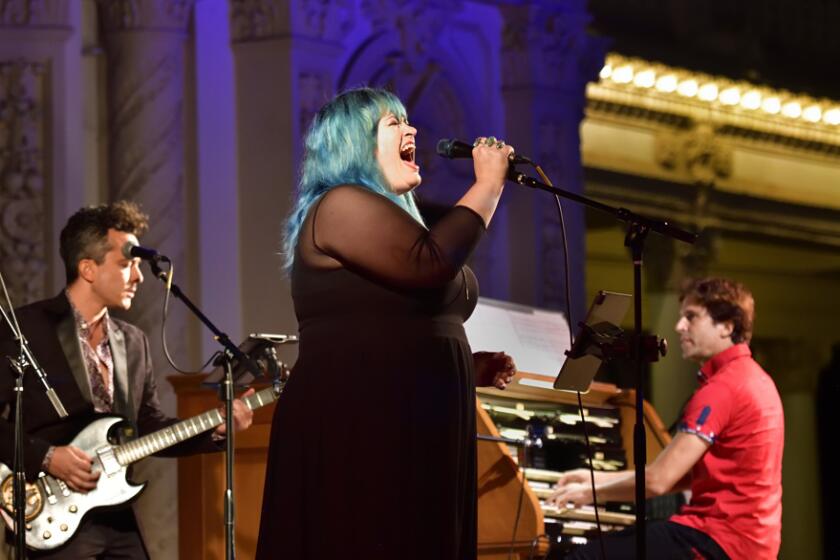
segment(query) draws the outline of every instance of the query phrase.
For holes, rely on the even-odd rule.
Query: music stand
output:
[[[266,377],[275,383],[284,383],[287,369],[276,357],[276,347],[282,344],[298,342],[297,336],[269,334],[250,334],[238,347],[242,357],[238,358],[231,356],[229,352],[222,353],[214,362],[217,367],[204,379],[203,384],[217,388],[225,404],[226,448],[225,466],[226,480],[226,488],[224,496],[226,559],[233,559],[235,555],[234,530],[235,526],[234,495],[233,487],[234,455],[233,401],[234,386],[242,387],[254,381],[259,371],[259,377]]]
[[[554,382],[554,389],[558,390],[585,393],[589,391],[589,387],[604,360],[615,356],[617,343],[621,345],[623,332],[618,326],[623,320],[631,304],[631,295],[601,290],[595,297],[584,322],[578,324],[581,328],[570,350],[566,351],[567,358],[563,364]]]
[[[251,333],[238,347],[258,368],[261,373],[259,377],[262,377],[275,381],[281,376],[283,367],[277,357],[276,350],[279,345],[298,343],[298,336],[261,333]],[[232,376],[237,388],[246,387],[255,381],[258,376],[254,374],[253,367],[249,368],[248,364],[235,360],[232,366]],[[217,367],[208,374],[202,382],[202,385],[214,388],[220,387],[225,378],[224,366],[221,362],[221,358],[217,358],[213,363]]]

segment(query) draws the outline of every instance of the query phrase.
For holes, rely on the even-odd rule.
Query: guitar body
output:
[[[96,488],[87,494],[71,491],[64,482],[41,472],[37,481],[26,484],[25,498],[26,546],[36,550],[52,550],[65,544],[75,533],[85,515],[91,510],[124,504],[139,496],[146,484],[132,484],[127,479],[127,467],[132,463],[221,425],[224,420],[218,409],[214,409],[123,444],[113,443],[109,436],[124,419],[117,416],[104,416],[94,421],[78,434],[69,445],[79,448],[94,459],[93,470],[100,473]],[[10,530],[14,529],[13,471],[0,462],[0,512]],[[276,400],[286,380],[276,380],[270,387],[241,399],[249,411],[264,406]]]
[[[93,470],[101,473],[96,488],[86,494],[73,491],[61,481],[51,476],[42,474],[36,482],[26,484],[26,545],[37,550],[50,550],[62,546],[74,535],[83,517],[93,509],[123,504],[136,498],[145,487],[145,483],[136,485],[127,481],[127,467],[119,464],[114,458],[113,447],[109,442],[109,434],[114,427],[124,421],[121,417],[109,416],[98,419],[90,424],[76,436],[70,444],[82,450],[94,459]],[[13,506],[11,489],[13,478],[13,471],[0,462],[0,480],[2,485],[3,515],[10,528],[14,525],[12,518]]]

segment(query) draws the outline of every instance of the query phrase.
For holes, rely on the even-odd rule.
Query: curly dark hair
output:
[[[64,263],[67,283],[69,285],[77,279],[79,262],[84,259],[91,259],[100,264],[104,261],[105,255],[111,248],[108,243],[108,231],[111,229],[140,236],[148,229],[148,217],[135,203],[127,201],[118,202],[82,208],[70,217],[60,234],[60,255]]]
[[[725,278],[713,277],[699,279],[692,279],[686,282],[681,290],[680,301],[703,306],[715,323],[731,322],[733,326],[731,337],[733,343],[749,342],[752,336],[754,319],[754,299],[750,290],[740,283]]]

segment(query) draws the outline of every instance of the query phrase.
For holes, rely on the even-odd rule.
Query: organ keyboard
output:
[[[483,560],[500,560],[513,557],[523,560],[531,558],[561,558],[569,547],[585,542],[597,533],[593,508],[558,508],[545,503],[560,472],[587,465],[582,423],[578,409],[576,394],[556,391],[551,388],[553,379],[519,371],[506,390],[478,388],[477,415],[478,435],[510,440],[539,440],[543,446],[511,445],[502,441],[478,441],[479,558]],[[588,394],[582,395],[587,430],[593,454],[592,463],[597,470],[620,470],[633,468],[634,391],[617,389],[614,385],[593,383]],[[647,434],[647,461],[651,462],[671,439],[653,407],[645,403],[645,427]],[[635,523],[631,504],[608,504],[609,508],[599,511],[602,531],[620,530]]]

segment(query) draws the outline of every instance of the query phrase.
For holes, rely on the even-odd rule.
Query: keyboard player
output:
[[[743,285],[721,277],[688,281],[680,294],[681,310],[676,326],[684,358],[700,363],[699,384],[683,412],[677,435],[646,469],[646,491],[649,497],[691,489],[691,501],[668,520],[647,523],[648,559],[705,559],[777,558],[781,537],[781,469],[784,433],[781,401],[773,381],[752,358],[749,347],[754,315],[754,298]],[[593,502],[589,470],[581,469],[562,473],[549,500],[559,507],[588,505]],[[634,472],[595,472],[597,500],[633,501],[634,494]],[[631,559],[635,554],[633,528],[604,536],[605,553],[610,560]],[[593,542],[574,551],[568,559],[600,559],[599,543]]]

